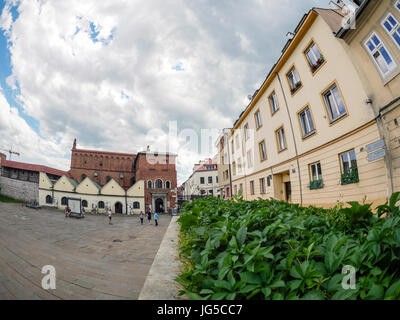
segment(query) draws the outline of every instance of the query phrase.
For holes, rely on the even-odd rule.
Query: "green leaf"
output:
[[[285,282],[281,280],[277,280],[273,282],[270,286],[270,288],[284,288],[285,286]]]
[[[241,246],[242,245],[243,245],[246,239],[247,235],[247,228],[246,226],[242,226],[238,231],[236,236],[237,240]]]
[[[255,284],[261,284],[262,282],[262,280],[260,276],[254,273],[250,272],[241,272],[243,273],[239,273],[241,279],[244,283]]]
[[[222,288],[227,290],[230,291],[232,290],[232,286],[231,285],[228,281],[222,280],[215,280],[214,284],[216,288]]]
[[[369,292],[368,293],[367,299],[379,300],[383,298],[384,294],[384,290],[382,286],[380,285],[374,284],[371,288]]]
[[[202,289],[200,292],[200,294],[214,294],[215,292],[213,290],[207,289]]]
[[[309,292],[302,297],[301,300],[323,300],[325,299],[324,295],[321,291],[317,290],[312,290],[314,291]]]
[[[216,294],[212,295],[211,300],[223,300],[227,295],[227,293],[225,292],[217,292],[219,293],[214,293]]]
[[[199,227],[195,229],[195,233],[200,236],[204,236],[204,235],[206,228],[204,227]]]
[[[188,294],[189,299],[194,300],[203,300],[203,298],[199,295],[195,293],[190,292],[186,292],[187,296]]]
[[[259,285],[251,284],[252,285],[248,285],[244,287],[244,288],[239,291],[239,293],[248,293],[254,290],[259,287]]]
[[[264,298],[268,298],[271,294],[272,291],[271,288],[268,287],[266,288],[261,289],[262,293],[264,294]]]
[[[300,286],[302,282],[302,280],[293,280],[289,282],[288,281],[288,285],[289,287],[292,291],[298,289]]]
[[[385,294],[385,298],[389,297],[393,297],[398,298],[398,297],[400,294],[400,280],[397,280],[396,282],[391,285],[388,289]]]

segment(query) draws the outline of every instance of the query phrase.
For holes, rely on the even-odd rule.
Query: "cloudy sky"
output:
[[[214,150],[196,142],[202,129],[219,129],[231,126],[248,103],[247,96],[259,88],[271,67],[277,59],[285,42],[285,34],[294,29],[302,16],[312,7],[329,7],[328,0],[153,0],[149,1],[127,0],[21,0],[0,1],[0,149],[12,148],[22,154],[12,160],[48,165],[63,170],[69,170],[72,139],[77,138],[79,148],[84,148],[133,153],[145,150],[148,144],[152,151],[164,151],[168,144],[169,151],[178,153],[178,182],[182,183],[191,172],[194,163],[205,156],[213,156]]]

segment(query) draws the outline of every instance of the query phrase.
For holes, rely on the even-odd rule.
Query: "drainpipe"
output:
[[[125,190],[125,198],[126,212],[127,216],[128,215],[128,211],[127,200],[127,190]]]
[[[295,150],[296,157],[299,182],[300,194],[300,204],[302,207],[303,201],[302,182],[301,177],[301,173],[300,169],[298,151],[294,132],[292,120],[289,111],[289,109],[285,93],[283,89],[283,86],[278,72],[276,72],[276,75],[279,81],[280,85],[283,95],[287,112],[290,124]]]

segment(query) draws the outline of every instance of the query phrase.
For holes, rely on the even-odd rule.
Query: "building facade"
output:
[[[215,158],[213,159],[206,159],[194,165],[193,172],[189,178],[185,181],[183,185],[184,189],[184,198],[189,200],[195,197],[199,197],[212,196],[219,197],[221,196],[219,188],[218,177],[218,170],[217,159]]]
[[[102,151],[78,149],[76,139],[72,148],[70,176],[79,183],[87,177],[100,186],[105,186],[109,181],[114,180],[124,190],[128,190],[138,181],[143,180],[145,184],[145,201],[146,209],[151,208],[151,210],[159,212],[167,212],[176,206],[176,190],[177,186],[176,163],[176,155],[169,153],[160,153],[147,151],[134,154],[119,153]]]
[[[224,199],[231,199],[231,192],[232,188],[231,183],[231,174],[230,159],[229,144],[227,143],[228,139],[231,129],[223,129],[220,136],[217,140],[216,146],[218,151],[217,157],[218,165],[218,186],[221,198]]]
[[[381,136],[375,113],[369,102],[370,94],[361,80],[358,68],[353,62],[346,47],[335,35],[341,27],[345,17],[341,10],[313,8],[303,18],[283,49],[282,54],[259,89],[255,93],[251,102],[235,123],[227,139],[231,159],[233,194],[237,194],[241,191],[245,199],[273,198],[303,205],[333,206],[336,202],[360,201],[364,199],[377,205],[386,201],[390,192],[387,188],[389,177],[385,158],[370,159],[368,154],[369,146],[380,141]]]

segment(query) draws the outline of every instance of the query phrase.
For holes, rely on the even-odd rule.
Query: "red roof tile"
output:
[[[60,176],[64,175],[69,176],[68,172],[56,169],[41,165],[38,165],[25,163],[13,161],[6,160],[1,163],[2,167],[7,167],[11,168],[24,170],[28,171],[43,172],[53,175]]]

